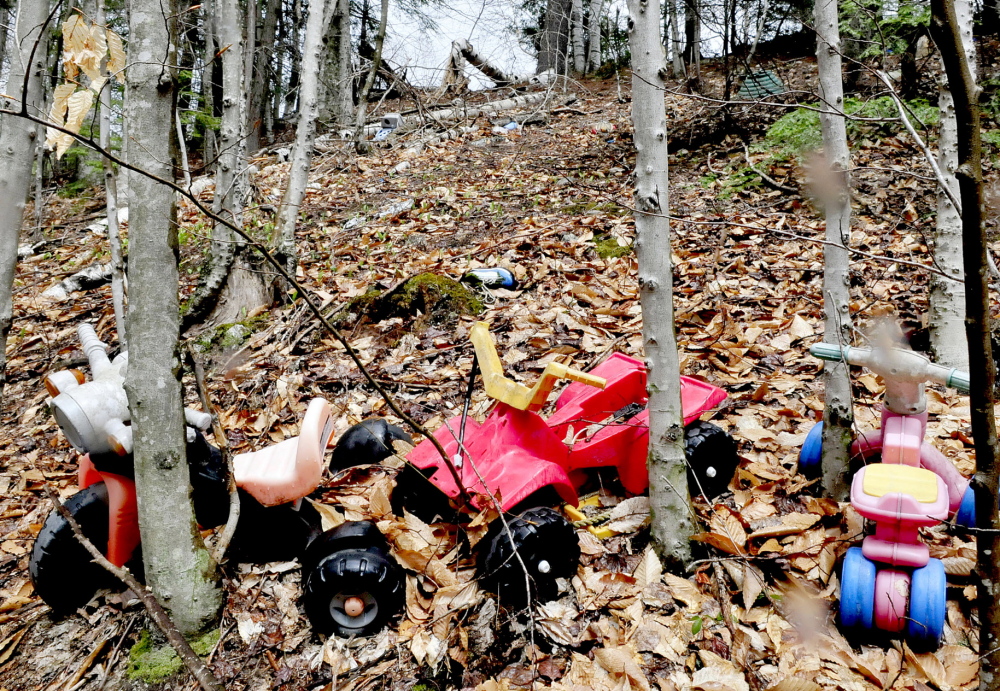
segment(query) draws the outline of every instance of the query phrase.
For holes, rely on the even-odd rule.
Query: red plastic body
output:
[[[109,561],[116,566],[124,566],[131,558],[140,543],[140,537],[137,510],[137,498],[134,480],[114,473],[97,471],[88,453],[81,458],[78,470],[78,483],[81,490],[103,481],[108,490],[109,510],[108,543],[105,554]]]
[[[480,508],[486,504],[482,495],[498,497],[503,510],[508,510],[539,490],[550,486],[568,503],[577,505],[578,497],[572,478],[572,471],[600,467],[616,467],[626,490],[637,495],[648,487],[646,460],[648,444],[648,412],[644,410],[628,419],[593,428],[630,404],[646,405],[646,369],[640,360],[616,353],[589,373],[607,379],[607,386],[603,390],[580,383],[571,383],[556,401],[556,412],[546,420],[536,413],[518,410],[499,402],[481,424],[467,418],[459,473],[466,490],[473,494],[473,504]],[[684,422],[689,423],[724,400],[727,395],[722,389],[688,377],[681,377],[681,393]],[[424,440],[409,453],[408,460],[427,474],[432,482],[450,497],[455,498],[462,493],[430,440]],[[434,433],[452,459],[458,457],[461,417],[455,416]]]

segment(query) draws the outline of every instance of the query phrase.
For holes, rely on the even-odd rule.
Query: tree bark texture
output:
[[[300,207],[304,198],[311,163],[318,111],[318,71],[323,45],[322,39],[325,32],[328,13],[326,0],[313,0],[310,4],[303,49],[300,106],[296,131],[296,139],[292,149],[289,176],[286,189],[278,211],[275,233],[277,240],[277,254],[292,275],[295,271],[295,231]]]
[[[589,12],[587,19],[587,25],[588,43],[587,50],[588,54],[587,67],[587,73],[596,71],[601,65],[601,49],[602,45],[601,30],[601,21],[604,9],[604,0],[590,0]]]
[[[977,525],[992,531],[977,534],[977,572],[981,579],[977,589],[980,625],[980,689],[992,691],[1000,687],[1000,522],[997,509],[998,475],[998,444],[994,409],[996,374],[991,342],[986,238],[983,223],[983,188],[979,102],[980,92],[963,48],[962,29],[953,0],[931,0],[931,33],[940,51],[954,102],[958,137],[958,167],[956,171],[962,208],[963,252],[965,275],[966,322],[970,367],[975,383],[970,392],[971,424],[975,445],[977,468],[973,484],[976,490]]]
[[[202,21],[204,40],[203,67],[201,84],[202,110],[211,115],[215,114],[214,92],[215,72],[217,66],[215,58],[217,51],[215,23],[215,9],[214,0],[203,0],[202,5]],[[204,135],[203,156],[205,163],[206,173],[214,169],[214,160],[217,154],[216,128],[212,126],[206,126]]]
[[[954,281],[936,274],[930,275],[929,310],[928,321],[932,352],[937,363],[969,371],[968,344],[965,332],[965,305],[962,248],[962,216],[952,203],[945,191],[939,188],[937,192],[937,219],[934,236],[934,263]],[[958,166],[957,126],[954,103],[946,78],[942,77],[939,88],[940,133],[938,143],[938,163],[954,198],[958,198],[960,193],[955,173]],[[972,33],[972,10],[970,0],[956,0],[955,9],[961,32],[963,50],[975,81],[975,50]]]
[[[131,208],[129,278],[131,297],[128,318],[130,360],[125,384],[132,420],[138,510],[147,583],[183,633],[196,633],[214,621],[223,601],[216,580],[215,566],[198,533],[190,498],[179,359],[178,248],[174,192],[138,174],[132,178],[132,192],[143,202]],[[135,146],[129,147],[130,163],[160,177],[171,179],[175,153],[173,110],[176,105],[176,76],[172,68],[178,6],[175,0],[133,0],[129,20],[129,52],[127,117]]]
[[[221,53],[215,60],[221,62],[223,88],[221,125],[218,140],[219,148],[213,204],[213,212],[229,219],[238,227],[242,227],[242,187],[245,164],[243,143],[244,111],[245,102],[243,95],[244,44],[239,0],[215,0],[217,10],[215,21]],[[212,234],[212,242],[208,258],[209,268],[204,281],[188,303],[182,325],[182,330],[202,321],[213,310],[231,272],[236,250],[236,237],[224,224],[214,224]]]
[[[370,68],[359,96],[359,102],[356,115],[355,130],[355,140],[357,152],[361,154],[365,153],[369,147],[364,135],[364,121],[368,97],[373,86],[380,65],[387,27],[389,0],[381,0],[380,20],[377,32],[375,45]]]
[[[275,55],[274,47],[277,25],[277,15],[280,5],[279,0],[267,0],[261,4],[264,10],[260,30],[260,37],[254,54],[252,74],[252,89],[248,92],[247,119],[247,150],[252,155],[260,148],[270,134],[268,126],[270,106],[271,86],[276,76],[273,66]]]
[[[245,120],[241,128],[244,133],[243,145],[245,150],[253,153],[258,150],[258,142],[252,120],[253,116],[252,104],[250,102],[254,88],[255,65],[258,46],[257,40],[259,11],[258,6],[258,0],[248,0],[245,4],[245,27],[244,32],[245,38],[243,55],[244,61],[242,77],[243,81],[243,113]]]
[[[837,0],[815,0],[815,19],[821,102],[820,116],[826,162],[835,188],[826,191],[826,242],[824,249],[823,303],[824,307],[824,339],[831,343],[850,344],[851,324],[849,289],[849,257],[846,248],[849,241],[851,220],[849,162],[845,119],[842,114],[844,106]],[[849,464],[849,447],[852,435],[853,413],[848,366],[842,362],[826,362],[824,371],[825,407],[822,451],[823,487],[827,496],[839,501],[846,500],[848,493],[847,476]]]
[[[687,482],[679,376],[679,360],[676,342],[672,299],[672,272],[668,196],[668,160],[666,119],[661,69],[663,65],[659,26],[659,5],[645,0],[628,0],[630,45],[632,65],[632,117],[637,155],[635,217],[645,360],[648,372],[649,452],[648,460],[653,539],[664,562],[675,567],[686,567],[691,561],[690,537],[694,533]]]
[[[529,77],[507,73],[493,65],[479,53],[475,49],[467,40],[463,39],[453,43],[453,47],[458,51],[460,56],[484,75],[493,81],[498,87],[521,82],[526,82]],[[457,69],[461,64],[456,60],[452,60]]]
[[[583,74],[586,69],[586,57],[584,35],[583,0],[571,0],[571,28],[573,68],[576,73]]]
[[[320,116],[322,120],[341,127],[348,126],[352,119],[353,106],[352,91],[353,72],[351,63],[350,4],[349,0],[336,0],[324,39],[324,59],[321,69],[320,96]]]
[[[541,35],[537,63],[536,74],[551,70],[560,75],[566,74],[569,43],[569,31],[572,0],[548,0]]]
[[[684,73],[684,64],[681,47],[680,28],[678,22],[679,16],[677,10],[677,4],[676,0],[665,0],[668,4],[668,14],[670,26],[671,43],[672,47],[671,53],[673,76],[675,78],[681,78]]]
[[[32,179],[32,169],[38,132],[36,124],[25,119],[7,115],[0,118],[0,402],[5,376],[7,339],[12,325],[12,292],[17,260],[17,248],[26,202]],[[16,100],[4,99],[4,108],[25,111],[37,116],[44,116],[42,97],[42,80],[47,52],[47,33],[39,40],[43,25],[48,15],[48,3],[37,0],[20,0],[15,11],[15,25],[16,49],[11,52],[11,64],[7,90]]]

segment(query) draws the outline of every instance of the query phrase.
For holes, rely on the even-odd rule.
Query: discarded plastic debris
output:
[[[394,204],[393,204],[377,214],[377,218],[380,219],[397,215],[413,208],[414,204],[414,199],[408,199]]]
[[[740,88],[737,94],[737,99],[754,100],[771,95],[785,93],[786,89],[779,77],[772,70],[765,70],[748,74]]]
[[[516,280],[513,275],[508,269],[499,268],[484,268],[474,269],[470,271],[463,276],[462,281],[473,284],[482,285],[488,288],[500,288],[513,289],[516,285]]]
[[[386,140],[393,130],[386,128],[382,128],[376,133],[374,137],[374,141],[382,141]]]

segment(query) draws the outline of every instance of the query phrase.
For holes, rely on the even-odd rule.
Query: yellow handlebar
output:
[[[606,385],[605,379],[553,362],[548,364],[534,387],[530,388],[504,377],[502,364],[485,322],[476,322],[470,331],[470,335],[483,376],[485,390],[489,396],[516,409],[534,411],[542,407],[559,379],[568,379],[603,389]]]

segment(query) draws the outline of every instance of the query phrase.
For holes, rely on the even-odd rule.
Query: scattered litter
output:
[[[398,215],[413,208],[414,204],[414,199],[408,199],[392,205],[377,214],[377,218],[381,219]]]

